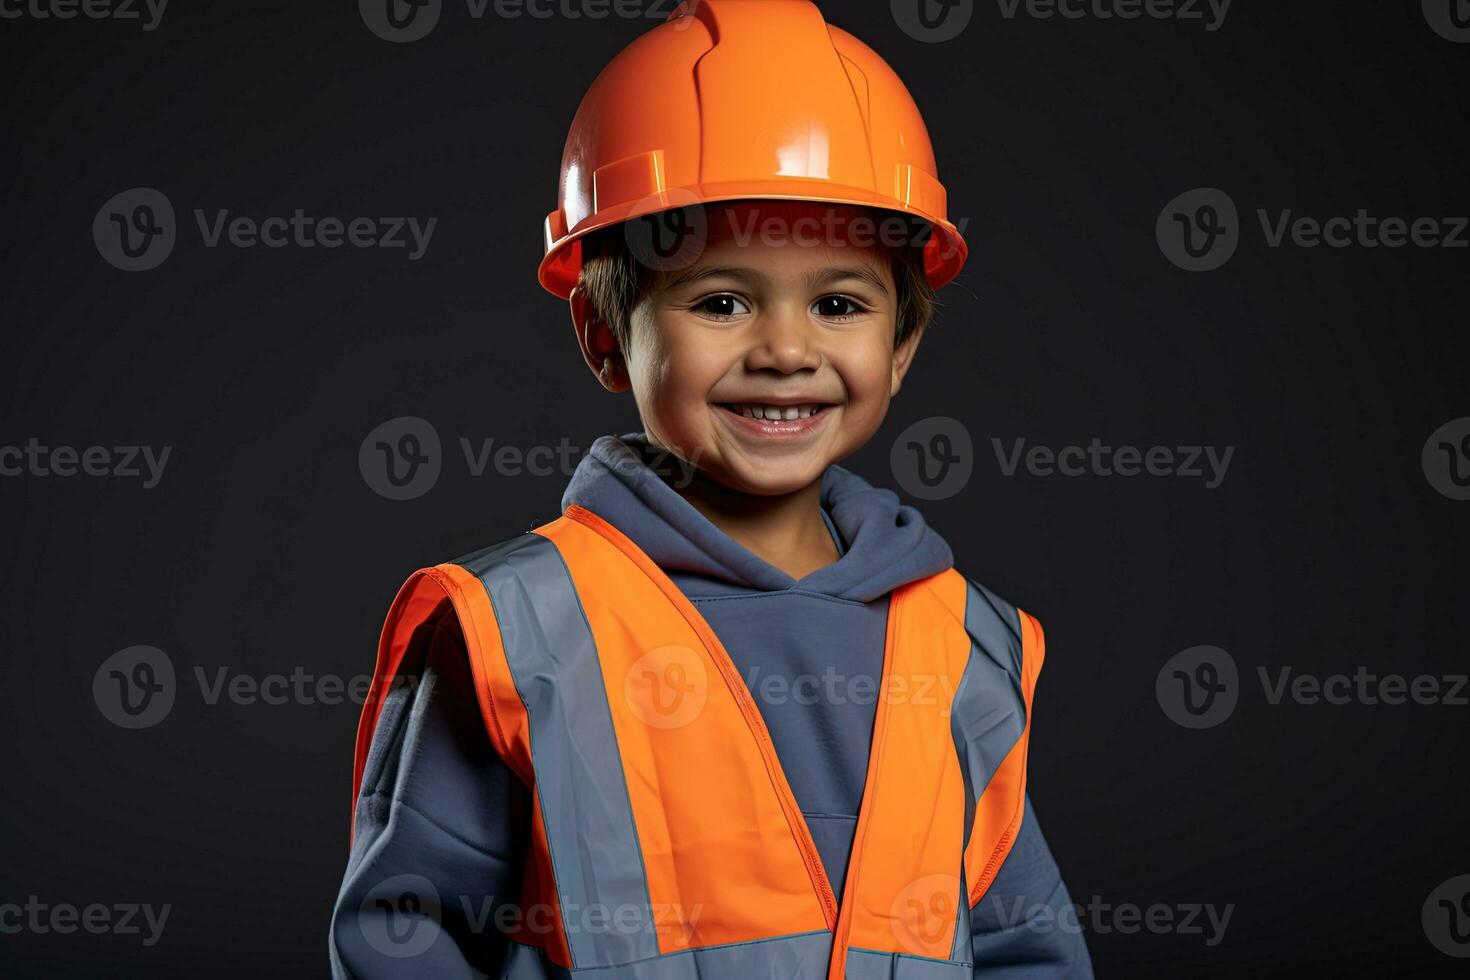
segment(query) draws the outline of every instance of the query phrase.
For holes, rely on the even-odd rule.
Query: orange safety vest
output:
[[[383,630],[374,679],[357,734],[355,802],[380,708],[416,630],[452,605],[462,630],[485,725],[497,752],[533,792],[532,844],[505,978],[592,977],[610,980],[956,980],[972,976],[969,916],[1010,851],[1022,819],[1030,707],[1045,648],[1038,622],[951,569],[894,589],[888,611],[884,661],[865,787],[841,903],[834,894],[756,703],[713,630],[665,573],[625,535],[597,515],[574,504],[560,518],[495,547],[414,574],[398,594]]]

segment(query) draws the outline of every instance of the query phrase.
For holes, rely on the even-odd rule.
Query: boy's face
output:
[[[745,494],[772,495],[794,492],[818,480],[828,465],[851,455],[876,433],[918,346],[917,333],[895,350],[896,291],[889,253],[850,245],[843,231],[858,209],[794,203],[741,202],[709,211],[709,240],[699,259],[686,269],[661,275],[632,315],[630,348],[602,383],[615,390],[631,386],[648,436],[720,484]]]

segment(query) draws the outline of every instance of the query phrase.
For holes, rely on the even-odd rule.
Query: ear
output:
[[[890,397],[896,396],[900,390],[903,379],[911,365],[926,328],[913,331],[904,342],[895,348],[893,355]]]
[[[618,346],[616,337],[607,323],[598,316],[582,287],[578,284],[569,297],[570,310],[577,339],[586,362],[601,384],[609,391],[618,392],[627,390],[631,387],[624,360]]]

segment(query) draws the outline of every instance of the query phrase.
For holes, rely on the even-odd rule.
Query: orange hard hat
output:
[[[743,199],[803,200],[891,210],[923,219],[932,229],[925,246],[926,276],[936,288],[954,279],[969,252],[960,231],[947,218],[947,193],[938,179],[932,146],[924,121],[907,88],[886,62],[860,40],[827,22],[811,0],[686,0],[659,26],[628,45],[595,79],[575,115],[562,158],[558,208],[545,221],[546,252],[539,269],[539,281],[553,294],[567,299],[577,282],[581,266],[580,238],[593,231],[653,213],[702,204]]]

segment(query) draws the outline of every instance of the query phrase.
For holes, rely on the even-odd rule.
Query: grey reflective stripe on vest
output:
[[[823,931],[756,941],[677,952],[619,966],[567,970],[551,964],[541,949],[512,943],[500,980],[690,980],[824,980],[830,962],[831,934]],[[912,974],[916,980],[930,976],[926,974]],[[862,977],[890,975],[864,973]],[[849,969],[849,977],[860,976]],[[896,976],[907,978],[909,974],[903,973]]]
[[[970,980],[973,976],[973,966],[968,962],[960,963],[914,956],[853,948],[849,949],[844,980]]]
[[[1026,721],[1024,695],[1020,685],[1022,654],[1019,613],[1015,607],[988,590],[967,580],[965,627],[971,638],[970,656],[954,697],[951,726],[965,783],[964,845],[968,847],[973,827],[975,806],[994,774],[1023,733]]]
[[[639,961],[659,953],[644,865],[594,639],[562,556],[549,539],[530,533],[456,561],[482,581],[490,598],[515,686],[528,714],[530,750],[557,893],[573,965],[578,969]]]

